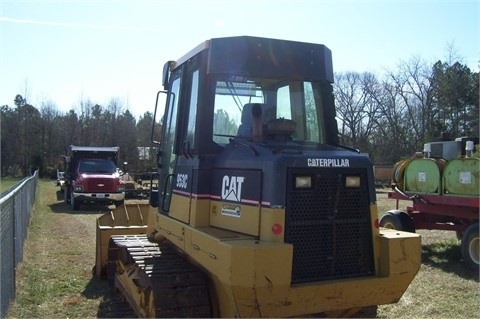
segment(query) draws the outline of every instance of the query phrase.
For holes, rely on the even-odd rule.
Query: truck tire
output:
[[[69,187],[65,187],[64,194],[64,202],[67,204],[71,203],[70,202],[70,191]]]
[[[463,234],[461,242],[461,250],[463,259],[468,268],[479,271],[480,259],[480,249],[479,242],[480,244],[479,235],[479,224],[478,222],[469,226]]]
[[[115,202],[115,206],[118,207],[124,204],[124,200],[119,201]]]
[[[74,198],[73,193],[71,193],[70,199],[70,203],[73,210],[79,210],[80,204],[80,202]]]
[[[380,227],[410,232],[416,232],[411,218],[406,212],[399,210],[389,210],[381,217],[379,223]]]

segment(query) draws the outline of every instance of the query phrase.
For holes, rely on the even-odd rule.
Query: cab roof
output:
[[[226,74],[232,74],[250,76],[314,80],[323,80],[333,83],[332,53],[325,45],[311,43],[265,38],[246,36],[214,38],[201,43],[171,65],[171,71],[203,51],[208,50],[207,73]]]

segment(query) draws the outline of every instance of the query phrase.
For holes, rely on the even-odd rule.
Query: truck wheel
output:
[[[71,196],[70,203],[73,210],[78,210],[80,206],[80,205],[79,201],[74,198],[73,193],[71,193]]]
[[[410,232],[416,232],[411,218],[406,212],[398,210],[390,210],[385,213],[380,219],[379,223],[380,227]]]
[[[467,228],[463,235],[461,243],[461,250],[463,259],[466,264],[468,268],[475,270],[479,270],[480,260],[480,249],[479,242],[480,244],[479,235],[479,223],[474,223]]]
[[[66,187],[64,191],[64,202],[67,204],[71,203],[70,202],[70,191],[68,187]]]
[[[124,204],[124,200],[119,201],[115,202],[115,206],[118,207]]]
[[[78,200],[73,199],[72,202],[72,206],[73,210],[79,210],[80,205],[78,201]]]

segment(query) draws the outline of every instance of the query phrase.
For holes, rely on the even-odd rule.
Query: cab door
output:
[[[196,165],[196,127],[199,90],[199,78],[198,59],[192,59],[179,68],[184,70],[178,70],[172,71],[170,91],[167,103],[167,108],[164,119],[164,135],[161,170],[160,175],[161,183],[160,212],[183,222],[189,223],[192,197],[192,188],[194,169]]]
[[[176,145],[177,137],[176,139],[178,124],[178,112],[180,96],[181,78],[181,73],[179,69],[178,71],[171,74],[171,84],[167,100],[167,104],[163,121],[163,132],[161,150],[159,154],[158,164],[159,180],[159,211],[164,214],[168,214],[170,210],[170,205],[172,197],[173,186],[175,175],[177,159]]]

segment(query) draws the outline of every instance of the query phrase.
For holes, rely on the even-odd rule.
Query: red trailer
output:
[[[417,229],[442,230],[454,230],[461,241],[461,250],[464,261],[468,267],[478,270],[480,265],[479,212],[480,201],[479,192],[479,172],[480,162],[477,154],[473,156],[459,152],[464,144],[463,138],[455,141],[430,143],[425,148],[424,153],[428,153],[428,157],[405,160],[398,162],[394,168],[392,182],[392,191],[388,193],[388,198],[396,200],[396,209],[388,211],[381,217],[379,223],[382,227],[413,232]],[[412,201],[405,211],[399,209],[401,200]],[[437,151],[432,156],[431,150]],[[455,150],[450,152],[450,148]],[[471,149],[471,145],[467,150]]]

